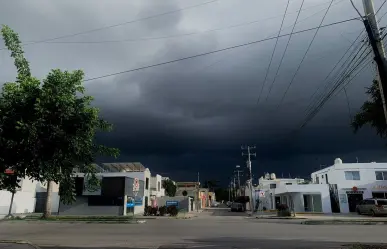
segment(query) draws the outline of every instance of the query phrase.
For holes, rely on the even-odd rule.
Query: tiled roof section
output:
[[[103,163],[102,166],[106,171],[111,172],[144,172],[146,168],[139,162],[124,162],[120,163]]]

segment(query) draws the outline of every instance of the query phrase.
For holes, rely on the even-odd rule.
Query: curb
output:
[[[6,244],[4,243],[11,244],[26,244],[31,246],[36,249],[41,249],[40,247],[28,241],[18,240],[0,240],[0,244],[3,244],[1,243]]]

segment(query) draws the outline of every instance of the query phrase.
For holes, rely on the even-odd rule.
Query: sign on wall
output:
[[[138,178],[134,178],[133,185],[133,192],[138,192],[139,190],[140,183],[139,185],[139,179]]]
[[[377,185],[375,186],[371,189],[378,190],[387,190],[387,186],[381,185]]]
[[[177,201],[166,201],[166,207],[170,206],[174,206],[178,207],[179,206],[179,202]]]

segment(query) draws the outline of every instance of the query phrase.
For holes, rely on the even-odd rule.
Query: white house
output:
[[[162,176],[158,174],[154,175],[156,176],[151,176],[150,185],[150,195],[151,199],[156,197],[160,197],[165,196],[165,190],[162,186]]]
[[[378,163],[374,162],[368,163],[343,163],[341,159],[337,158],[332,166],[322,169],[311,174],[313,183],[317,185],[324,185],[329,187],[332,203],[332,211],[344,213],[352,212],[356,212],[356,205],[362,200],[366,198],[387,198],[387,163]]]
[[[23,179],[19,182],[20,187],[15,194],[14,197],[11,213],[15,214],[16,213],[30,213],[34,212],[36,199],[35,197],[36,183],[31,180],[27,179]],[[0,216],[8,214],[11,201],[12,193],[5,190],[0,190]]]
[[[298,178],[276,178],[276,176],[273,172],[272,174],[267,173],[259,179],[259,185],[255,188],[253,196],[253,202],[259,197],[261,208],[265,207],[264,208],[268,210],[272,209],[276,209],[280,203],[286,203],[286,201],[281,202],[281,197],[279,194],[283,192],[279,192],[279,188],[283,190],[285,186],[290,186],[297,185],[304,182],[304,179]],[[263,191],[265,196],[259,196],[259,195],[259,191]],[[287,197],[282,197],[283,199]]]

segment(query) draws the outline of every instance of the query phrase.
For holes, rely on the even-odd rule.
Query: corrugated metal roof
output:
[[[106,171],[115,172],[143,172],[147,169],[139,162],[123,162],[119,163],[103,163],[102,166]]]

